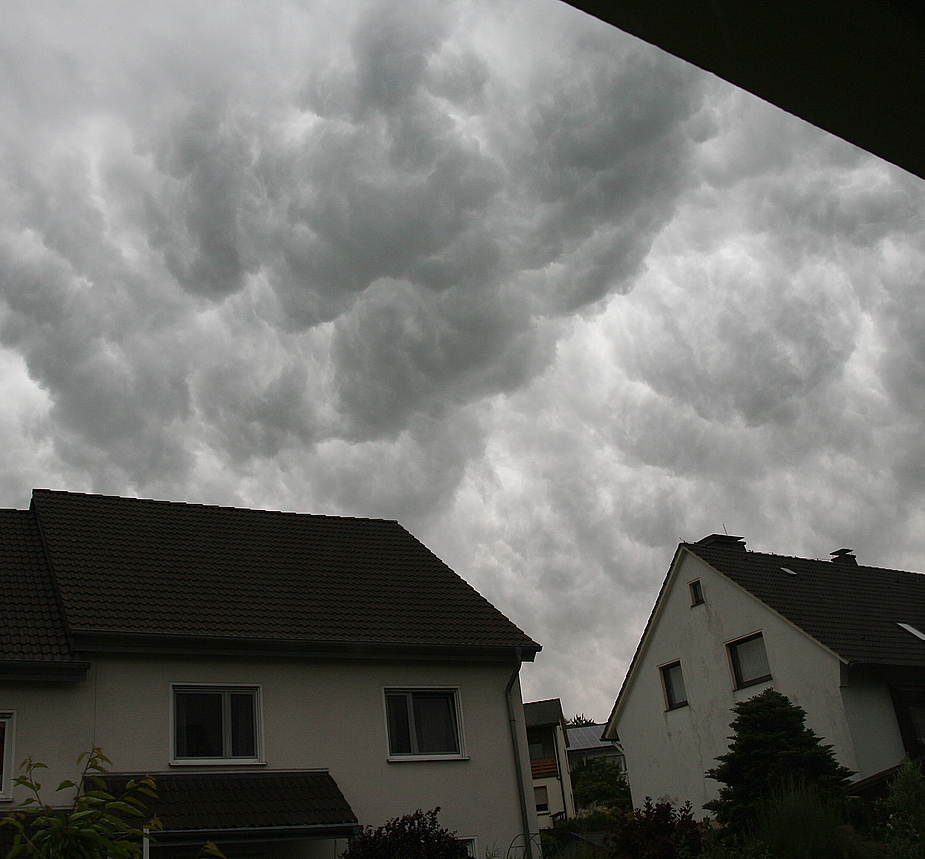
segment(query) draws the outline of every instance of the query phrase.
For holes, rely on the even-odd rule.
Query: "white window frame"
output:
[[[16,710],[1,710],[0,715],[0,720],[5,726],[3,746],[3,755],[2,768],[0,768],[0,801],[7,801],[12,800],[13,779],[15,746],[15,732]]]
[[[263,750],[262,686],[257,684],[186,683],[179,682],[170,684],[170,732],[171,766],[194,766],[265,765]],[[240,757],[228,756],[199,758],[178,756],[176,742],[177,737],[176,704],[178,692],[233,693],[252,693],[254,702],[254,716],[255,752],[253,756]],[[223,716],[224,726],[223,747],[228,742],[230,727],[230,710],[226,711],[223,698]]]
[[[388,762],[397,762],[447,760],[468,760],[465,743],[465,733],[463,724],[461,694],[459,687],[445,686],[418,686],[396,685],[383,687],[383,711],[385,727],[385,740]],[[388,706],[388,695],[403,693],[413,695],[417,693],[438,693],[451,695],[455,706],[458,753],[441,754],[437,753],[426,753],[396,754],[392,752],[391,745]]]
[[[478,851],[477,838],[473,836],[471,837],[461,836],[457,835],[456,840],[464,844],[467,852],[467,856],[471,859],[478,859]]]
[[[762,629],[745,636],[741,636],[725,644],[735,691],[769,682],[773,679],[770,669],[770,662],[768,658],[766,645]],[[737,647],[760,638],[768,673],[745,680],[741,675],[740,664]]]

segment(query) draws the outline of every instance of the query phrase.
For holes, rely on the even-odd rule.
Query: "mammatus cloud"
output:
[[[728,527],[762,549],[819,555],[848,543],[868,562],[923,567],[921,450],[923,362],[921,287],[925,273],[922,183],[558,2],[522,4],[434,3],[158,3],[153,6],[91,0],[65,9],[41,2],[0,12],[0,146],[0,367],[4,388],[0,490],[7,505],[23,506],[33,485],[400,519],[547,648],[525,677],[528,697],[560,695],[566,708],[605,717],[676,542]]]

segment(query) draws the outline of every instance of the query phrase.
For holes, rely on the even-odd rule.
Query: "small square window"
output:
[[[732,642],[727,645],[733,670],[736,688],[743,688],[770,680],[771,676],[768,663],[762,633],[757,634]]]
[[[0,795],[0,799],[10,799],[12,795],[13,763],[13,748],[15,717],[15,713],[11,711],[0,711],[0,757]]]
[[[462,753],[457,691],[453,689],[414,689],[410,690],[385,690],[386,708],[390,757],[459,757]]]
[[[691,603],[692,606],[703,604],[705,602],[701,583],[698,579],[689,583],[689,587]]]
[[[679,708],[688,704],[680,661],[660,667],[667,706],[668,710]]]
[[[174,686],[173,691],[174,713],[174,759],[204,761],[255,761],[259,760],[258,745],[258,687]]]

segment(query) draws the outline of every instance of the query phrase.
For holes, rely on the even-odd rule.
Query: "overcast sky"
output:
[[[0,506],[25,508],[35,487],[399,520],[545,648],[523,675],[525,699],[561,696],[565,711],[606,719],[677,542],[727,530],[758,550],[818,557],[848,545],[863,563],[921,570],[925,559],[925,183],[555,0],[151,0],[31,0],[0,5]]]

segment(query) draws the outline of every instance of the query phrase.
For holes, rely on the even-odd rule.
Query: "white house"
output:
[[[733,705],[773,686],[807,711],[807,725],[831,745],[839,762],[856,772],[859,781],[896,765],[904,755],[925,752],[925,575],[858,565],[850,550],[839,550],[830,561],[750,552],[739,537],[712,535],[696,543],[682,543],[678,547],[606,727],[605,736],[622,741],[635,805],[648,796],[690,800],[696,809],[717,795],[719,784],[703,775],[727,749]]]
[[[440,820],[478,853],[524,843],[537,829],[518,671],[541,648],[396,522],[249,510],[35,490],[29,510],[0,510],[0,812],[16,798],[14,762],[31,755],[49,766],[42,780],[49,786],[74,777],[77,755],[98,745],[121,773],[152,773],[161,794],[154,806],[165,825],[154,856],[193,856],[206,838],[217,841],[229,856],[280,857],[335,856],[347,835],[417,809],[441,808]]]
[[[556,698],[525,703],[524,708],[535,805],[541,828],[550,828],[557,820],[575,817],[575,811],[568,756],[568,737],[560,700]]]

